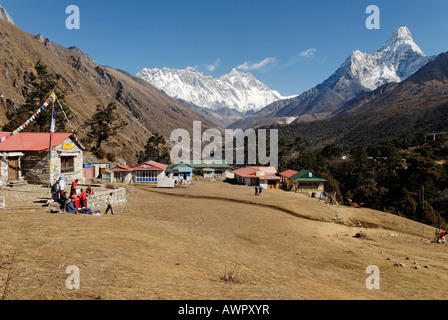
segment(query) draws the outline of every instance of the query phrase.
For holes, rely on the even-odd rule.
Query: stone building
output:
[[[21,132],[12,136],[0,144],[0,180],[3,184],[12,183],[18,181],[26,181],[27,183],[49,185],[50,181],[50,166],[49,155],[50,133],[31,133]],[[77,179],[83,182],[83,151],[70,139],[71,133],[54,133],[52,147],[52,181],[59,175],[64,175],[70,181]],[[0,132],[0,137],[11,134],[8,132]]]
[[[92,155],[84,155],[83,158],[83,166],[84,168],[83,173],[83,177],[86,179],[100,179],[102,175],[105,171],[109,169],[109,161],[106,159],[98,159],[96,156]]]

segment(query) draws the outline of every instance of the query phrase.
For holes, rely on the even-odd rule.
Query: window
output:
[[[74,173],[74,157],[61,157],[61,173]]]

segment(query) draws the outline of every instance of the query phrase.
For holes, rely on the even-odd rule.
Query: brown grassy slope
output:
[[[24,101],[24,74],[31,72],[35,72],[34,67],[38,61],[48,66],[50,71],[59,74],[63,77],[59,82],[60,90],[66,92],[66,102],[73,112],[72,122],[80,137],[85,136],[85,129],[82,125],[86,119],[91,117],[95,110],[96,105],[106,105],[111,102],[115,102],[123,119],[129,123],[122,134],[105,145],[105,149],[119,154],[132,163],[134,159],[135,152],[142,149],[147,139],[151,133],[158,132],[169,138],[171,131],[176,128],[184,128],[190,131],[194,120],[201,120],[206,128],[212,125],[204,118],[180,103],[164,94],[150,85],[138,80],[130,75],[104,66],[100,66],[86,59],[76,51],[65,48],[46,39],[41,36],[34,36],[5,21],[0,20],[0,85],[0,92],[5,96],[5,102],[10,101],[8,107],[19,107]],[[7,120],[5,114],[5,105],[0,102],[0,125],[4,125]]]
[[[373,210],[324,205],[317,200],[299,194],[267,189],[261,197],[254,197],[252,188],[217,182],[197,182],[195,186],[181,187],[171,190],[162,190],[146,185],[133,185],[137,192],[129,195],[127,206],[117,207],[115,216],[52,215],[46,212],[7,211],[1,213],[0,228],[0,260],[12,262],[14,279],[8,299],[152,299],[412,299],[447,299],[448,291],[444,285],[448,278],[446,262],[447,244],[431,244],[435,229],[403,218]],[[66,266],[74,265],[80,267],[81,289],[72,291],[65,288]],[[371,265],[378,266],[380,271],[380,290],[368,290],[365,285],[367,277],[366,268]],[[223,273],[232,269],[237,264],[236,282],[220,281]],[[303,218],[263,206],[263,204],[286,208],[309,218]],[[0,271],[0,284],[7,275],[10,265],[6,263]],[[344,219],[347,224],[331,219],[337,216]],[[197,195],[211,198],[196,199]],[[353,237],[360,232],[362,237]]]

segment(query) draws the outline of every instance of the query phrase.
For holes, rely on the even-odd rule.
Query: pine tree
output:
[[[166,145],[166,141],[164,137],[158,133],[154,133],[154,135],[148,138],[144,151],[137,154],[138,162],[141,163],[151,160],[158,162],[166,163],[170,161],[170,155],[168,149]]]
[[[106,142],[110,138],[116,136],[127,124],[125,121],[121,120],[120,115],[116,111],[117,107],[115,103],[109,103],[107,107],[104,107],[100,105],[97,105],[96,110],[94,114],[91,119],[87,120],[84,125],[89,129],[87,136],[97,143],[93,149],[99,151],[103,142]]]
[[[12,131],[16,129],[26,122],[36,111],[38,111],[54,91],[63,108],[69,119],[72,111],[63,102],[65,94],[57,89],[58,81],[61,77],[59,74],[54,74],[49,71],[47,66],[38,62],[35,67],[36,73],[28,73],[25,79],[26,84],[25,91],[25,96],[26,100],[24,104],[18,108],[7,112],[6,116],[9,121],[3,128],[4,131]],[[51,104],[46,109],[41,112],[38,117],[25,128],[22,132],[49,132],[51,123]],[[66,126],[67,122],[57,103],[55,106],[57,115],[56,124],[56,131],[62,132],[66,130]]]

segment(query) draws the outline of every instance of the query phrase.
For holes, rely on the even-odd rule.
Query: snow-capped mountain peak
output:
[[[392,82],[401,82],[417,71],[433,58],[427,57],[414,41],[410,30],[406,27],[399,27],[378,51],[372,54],[365,53],[358,50],[354,51],[339,69],[328,79],[321,85],[334,89],[345,97],[350,98],[365,90],[374,90],[380,86]]]
[[[214,110],[225,108],[235,109],[243,113],[259,110],[272,102],[286,98],[276,91],[270,89],[265,85],[256,79],[252,74],[239,71],[234,68],[228,73],[218,78],[204,75],[191,66],[181,70],[164,68],[144,69],[137,74],[138,77],[150,83],[150,84],[163,91],[173,98],[185,100],[198,106],[205,107]]]
[[[414,50],[420,52],[418,53],[424,54],[421,50],[415,43],[409,28],[405,27],[401,27],[395,31],[394,32],[386,42],[380,49],[379,52],[386,50],[390,48],[406,45],[411,46]]]
[[[6,10],[7,9],[3,8],[0,4],[0,19],[5,20],[13,24],[14,24],[13,20]]]

